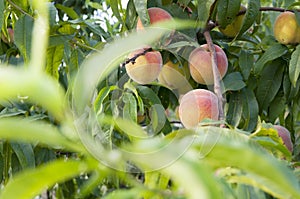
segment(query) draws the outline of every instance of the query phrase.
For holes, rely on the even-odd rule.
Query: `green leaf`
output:
[[[217,15],[218,25],[220,25],[220,27],[224,28],[229,24],[233,22],[240,9],[241,0],[225,0],[221,1],[218,1],[217,8]]]
[[[284,67],[283,67],[285,63],[282,59],[276,59],[265,66],[264,70],[262,71],[260,79],[258,83],[258,87],[256,93],[257,99],[259,103],[259,106],[261,110],[267,110],[267,108],[276,95],[281,85],[282,80],[283,76]]]
[[[123,118],[129,120],[134,121],[132,122],[137,122],[137,103],[136,99],[132,93],[127,93],[127,92],[123,94],[123,98],[122,99],[124,103],[123,112]]]
[[[64,6],[61,4],[57,4],[59,3],[55,4],[56,8],[61,10],[67,14],[70,18],[74,19],[78,19],[79,17],[75,10],[73,8]]]
[[[47,57],[46,68],[46,72],[53,77],[55,77],[57,80],[59,77],[59,72],[58,74],[59,66],[61,65],[64,53],[64,46],[62,45],[57,46],[51,47],[47,49]]]
[[[239,33],[240,36],[242,34],[252,26],[260,12],[259,10],[260,8],[260,0],[248,0],[247,7],[247,8],[244,19],[243,20],[243,24]]]
[[[17,156],[20,163],[23,169],[27,167],[35,167],[35,157],[32,146],[31,144],[25,143],[11,142],[11,146],[16,155]]]
[[[295,88],[298,80],[300,72],[300,45],[298,45],[296,49],[292,54],[291,59],[289,63],[289,76],[292,83]]]
[[[279,91],[275,98],[274,99],[270,104],[268,112],[268,114],[270,122],[274,122],[280,115],[284,113],[286,106],[286,99],[284,95],[283,91]]]
[[[143,86],[139,85],[138,87],[137,85],[137,90],[140,95],[142,98],[144,102],[145,104],[145,102],[149,104],[150,105],[161,104],[161,102],[157,95],[156,94],[153,90],[146,86]]]
[[[36,144],[37,142],[44,145],[54,147],[52,148],[62,147],[69,150],[74,151],[85,151],[80,144],[71,141],[62,135],[58,130],[58,129],[51,125],[40,121],[31,121],[27,119],[13,118],[2,118],[0,121],[0,139],[6,139],[12,141],[28,142],[31,143]]]
[[[15,24],[14,38],[16,46],[17,46],[24,58],[25,63],[27,63],[29,60],[31,56],[31,43],[32,39],[33,21],[34,23],[33,18],[32,18],[26,15],[24,15],[20,18],[19,18]]]
[[[83,173],[89,172],[97,168],[97,164],[94,162],[81,161],[69,160],[56,160],[49,163],[39,167],[35,169],[28,169],[16,176],[8,182],[4,189],[1,190],[0,195],[0,199],[11,198],[26,199],[33,198],[46,189],[44,188],[50,187],[58,183],[62,182],[79,175]]]
[[[156,104],[152,105],[149,111],[149,113],[151,121],[151,128],[149,130],[151,135],[154,135],[160,132],[164,126],[166,122],[166,118],[165,111],[164,107],[160,104]]]
[[[228,109],[226,117],[226,121],[231,125],[235,127],[237,127],[239,124],[242,117],[243,106],[243,102],[241,94],[238,92],[232,92],[234,93],[230,94]]]
[[[234,73],[227,74],[223,80],[224,85],[225,89],[225,93],[227,91],[235,91],[240,90],[246,86],[245,81],[244,83],[242,75],[238,72],[232,72]]]
[[[103,103],[104,101],[108,96],[111,91],[113,91],[119,87],[116,86],[109,86],[111,87],[106,87],[102,88],[98,94],[98,95],[94,103],[94,109],[97,114],[98,115],[102,113],[103,111]]]
[[[247,80],[248,80],[251,70],[254,64],[254,58],[253,54],[248,51],[242,50],[241,49],[241,53],[239,57],[239,67],[243,76],[244,79]]]
[[[131,30],[132,29],[135,27],[135,24],[133,23],[136,19],[136,15],[137,13],[134,5],[133,0],[129,0],[127,5],[126,12],[126,17],[125,21],[127,29]]]
[[[114,15],[115,15],[119,22],[120,22],[124,25],[125,25],[124,21],[120,14],[120,10],[119,8],[121,5],[121,1],[119,0],[110,0],[110,5]]]
[[[227,166],[239,168],[248,173],[257,177],[264,182],[263,185],[269,188],[268,193],[276,197],[280,192],[280,198],[296,198],[300,197],[300,188],[298,183],[298,180],[290,169],[282,162],[276,159],[264,150],[256,143],[252,141],[247,137],[234,130],[225,129],[214,127],[203,127],[202,131],[198,128],[198,137],[195,141],[199,148],[211,147],[213,143],[215,143],[211,151],[205,156],[203,160],[210,164],[214,165],[217,167],[227,167]],[[260,186],[254,183],[254,185],[260,188]],[[253,178],[255,183],[256,178]],[[216,138],[218,138],[216,143]],[[259,184],[262,184],[258,181]]]
[[[147,9],[147,0],[133,0],[135,6],[136,12],[137,12],[139,17],[141,21],[144,26],[148,26],[150,24],[150,20]]]
[[[49,47],[53,47],[61,45],[64,45],[71,40],[74,36],[72,35],[50,35],[49,40]]]
[[[279,44],[275,44],[268,48],[265,52],[259,59],[256,63],[254,67],[254,73],[260,75],[266,63],[270,61],[274,60],[282,56],[288,52],[288,48],[284,45]]]
[[[0,101],[14,100],[19,97],[26,97],[29,102],[38,103],[50,112],[53,116],[62,121],[65,118],[64,113],[64,93],[62,89],[58,84],[59,83],[45,74],[37,74],[23,68],[4,67],[0,67]]]
[[[210,11],[211,7],[215,2],[215,0],[198,0],[198,5],[197,9],[198,13],[198,18],[201,23],[201,26],[204,27],[209,19],[210,15]]]
[[[253,91],[248,88],[244,88],[241,93],[241,97],[243,105],[243,109],[242,113],[243,119],[243,129],[247,131],[252,131],[256,128],[258,119],[259,108],[258,107],[258,103],[255,96]]]
[[[0,0],[0,13],[2,13],[0,16],[0,29],[1,31],[4,23],[4,18],[5,14],[4,16],[5,7],[4,0]]]

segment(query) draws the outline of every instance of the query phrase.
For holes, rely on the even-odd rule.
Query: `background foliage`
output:
[[[300,3],[289,0],[273,1],[247,0],[192,1],[184,0],[154,0],[144,1],[130,0],[124,3],[118,0],[88,0],[42,1],[0,0],[1,15],[0,20],[1,33],[0,54],[1,63],[0,74],[0,177],[1,187],[0,198],[140,198],[225,198],[300,198],[299,178],[300,86],[299,76],[300,70],[300,46],[279,44],[274,38],[272,28],[278,12],[258,10],[267,6],[295,10]],[[237,38],[227,38],[215,28],[210,31],[213,41],[224,49],[229,61],[229,68],[223,82],[223,88],[226,99],[226,121],[208,121],[195,130],[186,130],[180,124],[175,110],[178,105],[178,91],[169,89],[156,82],[148,85],[139,85],[130,80],[121,64],[126,60],[126,54],[146,44],[152,44],[155,49],[161,52],[165,61],[176,58],[185,61],[191,47],[206,43],[202,33],[209,19],[215,22],[220,15],[219,26],[225,26],[233,20],[241,3],[247,7],[244,23]],[[138,15],[145,24],[149,23],[146,8],[155,6],[167,10],[175,19],[188,20],[161,25],[161,28],[148,29],[143,34],[134,32]],[[271,124],[279,124],[286,127],[291,133],[294,149],[292,154],[287,150]],[[170,29],[176,27],[176,36],[168,46],[157,40],[165,33],[170,34]],[[189,82],[193,88],[213,89],[198,84],[190,78]],[[205,125],[225,123],[228,128]],[[12,29],[14,33],[13,38],[9,36]]]

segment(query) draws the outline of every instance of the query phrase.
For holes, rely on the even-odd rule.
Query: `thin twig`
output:
[[[153,50],[150,46],[150,48],[145,48],[144,51],[135,55],[131,58],[127,59],[125,62],[121,63],[120,67],[121,65],[121,67],[125,67],[125,65],[130,63],[134,64],[136,59],[139,57],[144,55],[148,52],[152,51]]]
[[[217,56],[215,48],[210,34],[210,25],[214,25],[209,22],[207,28],[203,33],[207,43],[209,50],[211,54],[212,67],[213,71],[214,81],[214,93],[217,95],[219,108],[219,120],[223,121],[224,119],[225,121],[224,110],[224,106],[226,101],[224,96],[223,95],[221,84],[221,77],[218,69]],[[225,127],[225,125],[221,125],[221,127]]]
[[[33,18],[30,14],[25,11],[20,7],[10,0],[8,0],[8,3],[14,7],[16,9],[22,13],[30,17],[31,18]]]

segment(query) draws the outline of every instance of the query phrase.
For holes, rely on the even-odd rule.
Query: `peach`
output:
[[[181,65],[179,62],[175,63],[171,62],[173,61],[168,61],[167,63],[163,65],[162,69],[158,77],[158,81],[162,84],[170,88],[171,89],[181,89],[187,87],[188,87],[189,84],[188,79],[190,78],[190,74],[189,69],[187,64],[186,64]]]
[[[191,53],[189,57],[189,66],[191,75],[193,79],[197,82],[201,84],[208,85],[212,85],[214,82],[214,77],[212,67],[211,54],[208,48],[208,44],[204,44],[199,47],[194,49]],[[227,57],[224,51],[219,46],[215,45],[214,46],[216,51],[217,59],[217,65],[221,78],[223,78],[227,71],[228,67],[228,62]]]
[[[14,30],[11,28],[7,28],[8,37],[6,37],[2,32],[1,39],[4,41],[2,42],[9,43],[13,43],[14,41]]]
[[[232,23],[228,25],[224,28],[220,28],[219,26],[220,33],[221,32],[228,37],[236,37],[240,30],[242,26],[243,22],[243,21],[245,14],[240,14],[242,15],[238,15]],[[240,9],[240,11],[244,11],[247,9],[243,6],[241,6]]]
[[[276,40],[282,44],[295,44],[300,42],[300,28],[296,20],[295,14],[293,12],[287,11],[282,13],[276,18],[273,29]]]
[[[152,8],[148,8],[148,13],[150,20],[150,24],[154,24],[158,22],[166,21],[167,20],[171,20],[172,18],[172,16],[166,11],[160,8],[156,7],[150,7]],[[140,18],[138,18],[137,25],[137,30],[144,29],[144,27]]]
[[[182,97],[180,101],[179,110],[179,116],[182,123],[186,128],[190,129],[196,127],[198,123],[202,121],[203,119],[208,118],[215,120],[218,120],[219,116],[218,99],[216,95],[212,92],[208,90],[202,89],[196,89],[191,91],[190,91],[184,95]]]
[[[290,133],[285,127],[278,125],[274,125],[274,127],[277,131],[279,136],[280,136],[284,143],[284,144],[291,153],[293,150],[293,145],[291,140]]]
[[[162,66],[162,57],[159,51],[150,51],[150,52],[146,52],[145,55],[142,55],[138,56],[134,63],[131,62],[125,65],[127,74],[128,74],[131,79],[140,84],[148,84],[154,81],[158,76],[161,70]],[[144,50],[145,49],[140,49],[130,53],[128,57],[131,58],[143,52]]]

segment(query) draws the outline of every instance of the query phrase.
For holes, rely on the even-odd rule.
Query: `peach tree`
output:
[[[126,0],[95,1],[67,0],[46,1],[34,0],[0,0],[1,17],[0,74],[0,198],[202,198],[300,198],[299,176],[300,90],[300,3],[289,0],[274,1],[258,0]]]

